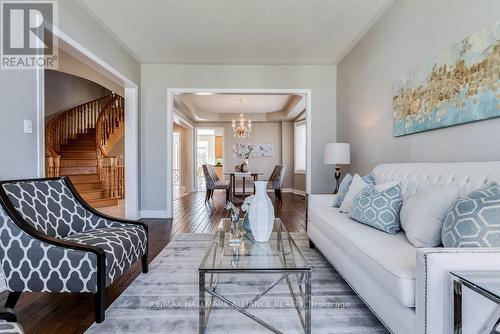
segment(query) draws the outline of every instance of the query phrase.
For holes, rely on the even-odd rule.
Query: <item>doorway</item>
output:
[[[177,121],[174,121],[173,144],[173,168],[172,172],[173,178],[173,199],[176,200],[185,196],[191,192],[190,185],[190,179],[189,174],[192,169],[189,164],[190,138],[192,132],[190,128],[181,122]]]
[[[218,179],[223,180],[224,178],[224,164],[223,166],[224,158],[224,128],[216,127],[197,127],[196,130],[196,177],[196,191],[205,191],[206,189],[205,179],[203,171],[202,165],[206,164],[214,166],[214,170]]]
[[[124,155],[120,154],[115,160],[122,159],[123,163],[122,173],[121,177],[122,181],[122,191],[127,193],[127,197],[121,203],[120,213],[116,215],[130,219],[137,219],[139,215],[138,204],[139,198],[138,189],[138,91],[137,84],[125,76],[60,30],[55,30],[53,33],[59,38],[59,47],[62,52],[69,55],[81,63],[91,68],[103,78],[109,82],[113,82],[121,87],[121,107],[123,111],[122,117],[123,121],[127,123],[127,128],[123,127],[124,138],[122,143],[124,148]],[[43,69],[38,69],[37,73],[38,101],[37,119],[38,147],[37,151],[38,157],[38,176],[43,177],[47,175],[46,171],[47,167],[51,163],[45,158],[46,150],[45,143],[46,127],[45,120],[46,116],[45,103],[45,74]],[[116,93],[116,89],[112,88],[112,93]],[[83,125],[85,125],[86,120],[83,120]]]
[[[173,121],[175,116],[174,109],[175,111],[174,102],[176,97],[183,94],[214,95],[223,94],[226,95],[263,95],[268,94],[272,95],[281,94],[297,94],[303,97],[305,102],[304,115],[306,126],[306,170],[304,175],[305,187],[304,195],[310,193],[311,185],[311,132],[310,128],[311,124],[311,89],[230,89],[176,88],[169,88],[167,91],[167,118],[169,125],[167,132],[167,136],[168,144],[166,149],[168,158],[167,161],[167,205],[166,217],[173,217],[173,179],[172,175],[173,171]],[[196,167],[193,172],[193,182],[195,189],[199,181],[199,173]],[[197,149],[194,147],[192,154],[193,161],[195,166],[199,166]],[[229,154],[237,148],[227,147]],[[195,133],[193,139],[195,146],[197,137]],[[202,183],[199,188],[205,187]],[[291,125],[292,132],[293,134],[293,125]],[[205,127],[209,127],[208,123]]]

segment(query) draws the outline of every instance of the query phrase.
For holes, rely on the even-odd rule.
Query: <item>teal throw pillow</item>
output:
[[[441,238],[442,242],[445,247],[500,247],[500,186],[495,183],[490,183],[456,201],[446,216],[443,226]]]
[[[397,234],[400,230],[400,212],[403,202],[403,198],[401,189],[399,184],[388,189],[378,193],[374,186],[368,186],[359,194],[355,198],[349,216],[359,222],[390,234]]]

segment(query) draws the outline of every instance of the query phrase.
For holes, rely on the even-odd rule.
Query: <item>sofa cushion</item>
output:
[[[112,283],[114,279],[122,274],[136,261],[146,252],[147,242],[147,238],[145,230],[141,226],[130,224],[126,224],[116,223],[113,227],[109,227],[96,229],[74,234],[63,239],[81,244],[96,246],[103,249],[106,255],[106,266],[107,276],[106,285]]]
[[[406,199],[401,210],[401,226],[410,242],[416,247],[435,247],[441,245],[441,233],[445,217],[459,196],[460,192],[459,187],[455,186],[446,186],[436,185],[427,187],[418,192],[414,195]]]
[[[365,270],[367,275],[378,281],[378,283],[385,287],[390,294],[403,305],[409,307],[415,307],[415,274],[416,248],[410,244],[402,231],[394,236],[377,230],[365,225],[357,223],[337,209],[328,207],[310,209],[310,224],[313,224],[326,235],[339,247],[352,258],[352,262]]]

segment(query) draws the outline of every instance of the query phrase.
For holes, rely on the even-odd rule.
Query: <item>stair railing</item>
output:
[[[60,112],[48,118],[45,127],[45,135],[46,177],[55,177],[60,176],[60,155],[57,153],[61,151],[61,146],[67,144],[70,139],[74,139],[79,134],[87,133],[89,129],[95,128],[101,109],[108,104],[114,99],[114,95],[110,95],[85,103],[65,111]]]
[[[116,156],[109,156],[105,146],[110,137],[124,120],[124,100],[121,96],[114,94],[112,100],[104,106],[97,119],[96,124],[97,156],[98,164],[98,168],[103,186],[107,196],[112,197],[124,198],[125,192],[124,185],[125,181],[124,172],[124,167],[120,162]]]

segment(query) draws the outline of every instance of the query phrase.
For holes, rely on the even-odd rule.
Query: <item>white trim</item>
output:
[[[294,189],[293,190],[293,194],[299,195],[302,196],[306,196],[306,192],[302,190]]]
[[[37,141],[37,176],[41,178],[45,176],[45,83],[44,68],[36,68],[36,99],[37,117],[36,115],[37,131],[36,135]]]
[[[165,210],[143,210],[139,211],[139,218],[172,218],[168,216],[168,212]]]
[[[297,195],[306,196],[306,192],[304,190],[300,190],[292,188],[283,188],[282,191],[282,193],[292,193]]]
[[[125,216],[129,219],[137,219],[139,210],[138,204],[139,202],[139,193],[138,172],[139,168],[138,153],[138,143],[139,131],[138,124],[139,124],[137,108],[135,108],[136,112],[127,112],[127,110],[133,110],[138,104],[138,92],[137,88],[125,88],[124,92],[125,106],[125,127],[124,131],[125,137],[125,191]],[[129,154],[133,157],[137,157],[134,159],[126,159]]]
[[[309,88],[306,92],[306,100],[307,104],[306,109],[306,151],[306,194],[311,194],[312,180],[311,168],[312,168],[311,164],[312,160],[312,130],[311,123],[312,117],[311,106],[312,92]]]
[[[307,139],[306,152],[306,193],[311,194],[311,161],[312,155],[311,150],[312,146],[311,137],[311,97],[312,93],[311,89],[231,89],[215,88],[211,89],[203,88],[167,88],[166,92],[167,96],[167,167],[167,185],[167,215],[169,218],[173,217],[173,196],[172,171],[173,150],[172,146],[173,132],[174,95],[185,93],[202,93],[225,94],[300,94],[305,96],[306,100],[306,135]]]
[[[125,187],[126,191],[125,202],[126,217],[130,219],[137,219],[139,216],[139,153],[138,149],[139,135],[138,131],[139,117],[138,85],[133,81],[100,58],[71,37],[67,35],[57,27],[53,27],[53,34],[63,41],[75,50],[99,66],[104,70],[123,81],[125,90],[125,117],[126,121],[125,132]],[[39,96],[37,96],[37,127],[38,131],[37,146],[38,144],[37,152],[38,174],[42,177],[44,176],[45,162],[44,129],[45,122],[44,99],[45,91],[43,81],[43,69],[41,69],[42,75],[37,75],[37,87]]]

